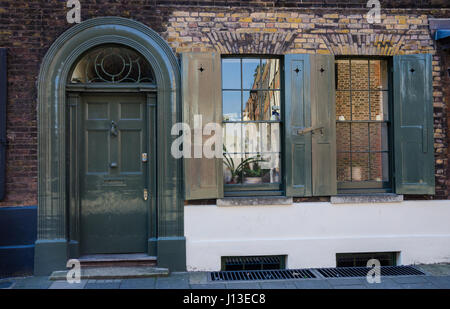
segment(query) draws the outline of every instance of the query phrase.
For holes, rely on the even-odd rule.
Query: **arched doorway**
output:
[[[49,274],[52,270],[64,269],[67,260],[88,253],[111,253],[144,252],[157,257],[158,266],[179,270],[185,270],[185,245],[183,223],[183,204],[181,196],[181,164],[170,155],[170,146],[173,139],[169,132],[173,124],[181,120],[179,95],[180,77],[178,62],[171,49],[161,37],[143,24],[123,18],[105,17],[86,21],[71,28],[61,35],[50,48],[43,61],[38,82],[38,138],[39,142],[38,215],[38,238],[35,249],[35,274]]]
[[[69,172],[73,190],[69,190],[69,209],[78,215],[70,218],[69,240],[78,243],[72,252],[73,256],[99,254],[140,253],[157,254],[148,249],[147,239],[156,234],[155,207],[156,188],[155,157],[156,150],[155,139],[156,120],[155,114],[157,87],[152,68],[143,56],[127,46],[106,44],[90,49],[76,61],[69,73],[67,85],[69,116],[68,147],[70,167]]]

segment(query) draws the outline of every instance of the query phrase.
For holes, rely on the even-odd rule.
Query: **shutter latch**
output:
[[[320,131],[320,134],[323,135],[324,133],[323,134],[324,127],[316,127],[318,128],[308,127],[310,128],[306,128],[299,130],[297,130],[296,134],[298,135],[302,135],[307,133],[312,132],[313,135],[316,131]]]

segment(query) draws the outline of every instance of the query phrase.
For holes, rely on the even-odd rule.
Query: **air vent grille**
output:
[[[222,257],[222,270],[227,271],[253,270],[266,270],[285,269],[285,256],[236,256],[234,257]]]

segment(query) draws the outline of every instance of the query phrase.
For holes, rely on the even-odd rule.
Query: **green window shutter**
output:
[[[329,196],[337,194],[336,165],[336,131],[335,108],[335,76],[334,55],[311,55],[311,127],[317,129],[312,132],[312,184],[313,196]]]
[[[185,195],[186,200],[223,198],[223,174],[222,159],[216,158],[206,158],[203,154],[201,158],[194,158],[194,115],[202,115],[202,127],[209,123],[215,123],[222,124],[221,76],[221,62],[220,55],[216,53],[182,53],[182,89],[183,111],[183,122],[189,125],[191,129],[192,145],[191,154],[192,158],[184,158],[184,173]],[[202,140],[204,145],[209,136],[203,136]],[[219,135],[223,132],[215,132]]]
[[[309,55],[297,54],[285,55],[285,127],[284,135],[285,145],[284,156],[286,196],[311,196],[312,191],[311,184],[311,132],[302,133],[298,131],[311,128],[310,92],[310,66]]]
[[[432,56],[428,54],[419,54],[415,55],[394,56],[394,143],[395,185],[396,193],[403,194],[434,194],[435,190],[434,171],[433,113],[432,80]]]

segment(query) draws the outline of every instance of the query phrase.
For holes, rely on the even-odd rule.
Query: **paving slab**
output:
[[[280,281],[278,282],[262,282],[260,283],[260,287],[263,289],[295,289],[297,288],[294,282],[288,282]]]
[[[156,278],[138,278],[134,279],[123,279],[120,285],[120,289],[154,289],[156,284]]]
[[[334,289],[368,289],[365,285],[361,285],[359,284],[357,285],[338,285],[334,286]]]
[[[294,282],[295,285],[297,289],[329,289],[333,287],[327,282],[327,280],[318,279],[316,280],[299,280]]]
[[[209,283],[207,284],[192,284],[189,286],[193,289],[226,289],[226,285],[223,283]]]
[[[365,285],[366,281],[367,282],[366,278],[327,278],[326,281],[333,286],[344,285]]]
[[[261,289],[261,288],[258,282],[234,282],[232,283],[226,283],[226,288],[229,289]]]
[[[392,280],[391,278],[381,277],[381,282],[379,283],[370,283],[366,282],[366,284],[367,288],[372,289],[401,289],[401,285]]]
[[[450,276],[430,276],[426,279],[430,282],[435,286],[440,289],[450,289]]]
[[[118,282],[113,282],[109,283],[88,283],[85,285],[85,289],[119,289],[120,285],[120,283]]]
[[[81,280],[80,283],[70,283],[66,281],[56,281],[51,284],[49,288],[50,289],[84,289],[86,285],[89,282],[86,280]]]
[[[188,289],[189,287],[189,275],[186,273],[172,273],[170,277],[159,277],[156,279],[156,283],[155,288],[160,289]]]
[[[401,288],[404,289],[436,289],[436,285],[435,287],[432,283],[427,282],[425,283],[411,283],[401,284]]]
[[[399,276],[397,277],[390,277],[397,283],[403,284],[418,283],[428,283],[426,276]]]
[[[207,284],[208,282],[208,272],[189,272],[189,280],[190,284]]]
[[[17,280],[13,288],[14,289],[48,289],[52,283],[47,276],[38,276],[36,277],[29,277],[18,279]]]
[[[0,289],[10,289],[14,286],[14,282],[12,281],[0,281]]]

